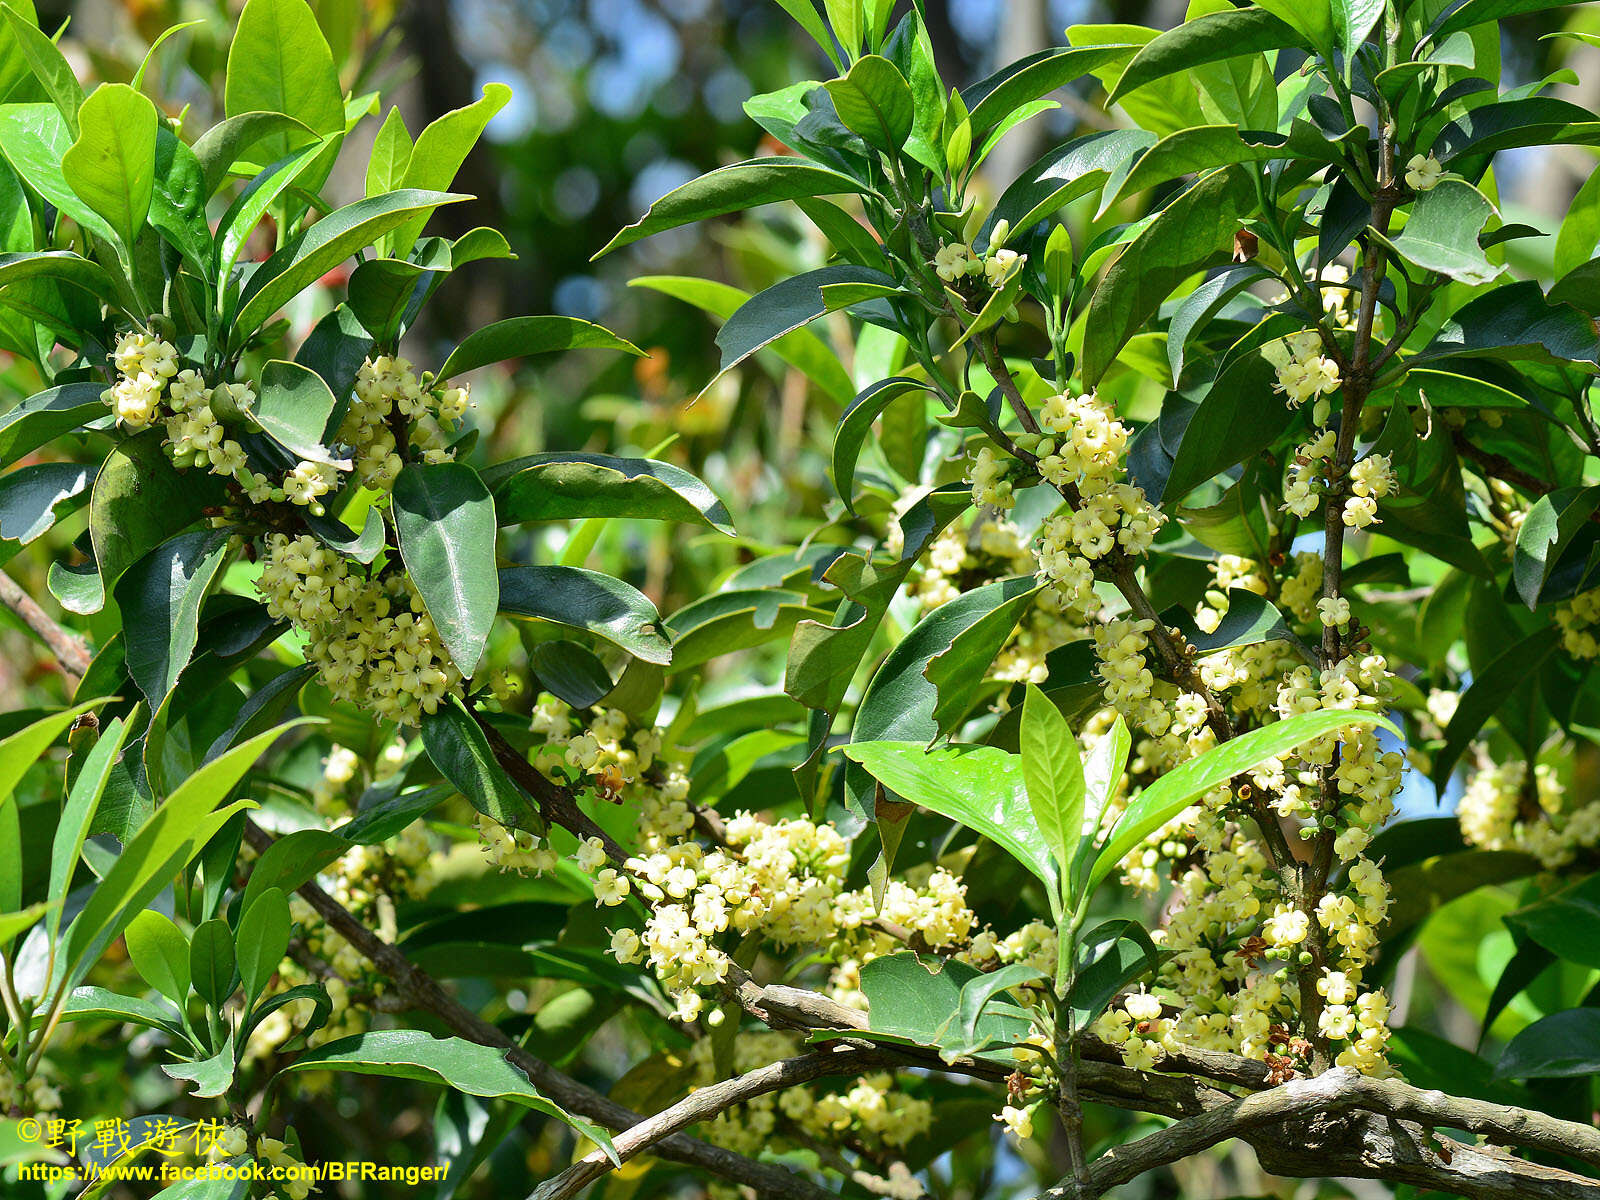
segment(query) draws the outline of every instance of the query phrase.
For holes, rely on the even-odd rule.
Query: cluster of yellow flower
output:
[[[20,1084],[10,1071],[0,1074],[0,1108],[9,1113],[23,1113],[36,1116],[43,1116],[59,1112],[63,1100],[58,1090],[43,1073],[44,1064],[40,1063],[40,1069],[29,1076],[25,1085]]]
[[[1570,862],[1579,852],[1600,846],[1600,799],[1570,806],[1565,788],[1552,765],[1537,763],[1530,778],[1526,763],[1519,761],[1500,763],[1486,761],[1470,778],[1456,811],[1464,839],[1472,845],[1489,850],[1520,850],[1535,856],[1547,870],[1556,870]]]
[[[1283,509],[1299,517],[1308,517],[1315,511],[1325,490],[1323,479],[1336,452],[1337,436],[1332,429],[1323,428],[1309,441],[1299,447],[1285,477]],[[1392,494],[1396,486],[1396,478],[1388,455],[1371,455],[1350,466],[1349,493],[1340,512],[1346,527],[1360,529],[1377,523],[1378,501]]]
[[[447,694],[462,682],[462,674],[450,658],[409,575],[403,571],[365,570],[309,536],[274,533],[264,538],[262,567],[256,585],[272,617],[289,620],[306,634],[305,657],[318,667],[320,678],[336,698],[367,706],[381,717],[415,727],[424,713],[434,713]]]
[[[1308,400],[1331,395],[1341,387],[1341,378],[1337,363],[1322,353],[1323,345],[1320,334],[1313,330],[1306,330],[1263,344],[1261,353],[1275,369],[1277,377],[1276,390],[1284,393],[1291,407],[1298,407]],[[1324,415],[1318,412],[1317,423],[1321,425]]]
[[[1035,569],[1035,556],[1022,531],[1008,519],[986,520],[979,517],[970,526],[959,523],[948,527],[936,538],[914,572],[907,589],[919,617],[961,595],[967,584],[982,584],[997,578],[1032,574]],[[1026,612],[994,661],[990,675],[1003,681],[1043,683],[1046,675],[1045,657],[1050,651],[1086,635],[1085,625],[1062,610],[1058,593],[1053,590],[1042,593]]]
[[[434,847],[424,825],[416,823],[383,845],[355,845],[321,873],[324,890],[389,941],[396,940],[395,900],[425,897],[434,884]],[[290,909],[304,947],[326,969],[315,974],[293,959],[285,959],[276,975],[283,990],[300,984],[321,983],[332,1001],[330,1017],[310,1040],[313,1046],[364,1031],[368,1021],[367,1005],[353,1000],[352,992],[374,998],[387,987],[387,978],[378,972],[297,893],[290,897]],[[322,776],[312,789],[313,804],[330,830],[349,816],[363,786],[393,778],[406,762],[406,743],[398,740],[381,749],[370,763],[354,751],[335,743],[324,760]],[[290,1038],[311,1011],[308,1001],[289,1004],[268,1015],[253,1033],[245,1054],[253,1060],[265,1057]]]
[[[255,1158],[268,1167],[280,1169],[285,1174],[278,1184],[286,1200],[305,1200],[314,1189],[313,1173],[294,1169],[304,1166],[300,1160],[288,1151],[286,1143],[279,1139],[263,1136],[256,1140]],[[228,1124],[207,1146],[206,1159],[213,1164],[251,1154],[249,1131],[242,1126]]]
[[[1574,657],[1585,660],[1600,657],[1600,640],[1593,631],[1600,622],[1600,587],[1582,592],[1559,604],[1554,616],[1561,632],[1563,648]]]
[[[428,463],[449,462],[454,456],[447,439],[471,405],[467,385],[440,386],[426,376],[419,379],[409,361],[402,357],[381,356],[364,362],[358,372],[353,397],[337,432],[337,441],[351,447],[354,469],[362,485],[385,494],[391,489],[404,461],[397,445],[395,416],[403,419],[400,425],[413,455]]]

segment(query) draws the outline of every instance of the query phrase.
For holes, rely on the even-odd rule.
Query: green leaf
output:
[[[496,520],[494,503],[482,479],[469,466],[455,463],[407,464],[395,481],[392,498],[401,556],[450,656],[465,678],[470,678],[480,659],[498,606],[499,590],[495,559]]]
[[[999,219],[1009,220],[1013,239],[1074,199],[1092,192],[1133,156],[1154,143],[1158,136],[1145,130],[1123,129],[1089,133],[1053,149],[1031,165],[1003,192],[981,232],[985,238]]]
[[[865,31],[864,8],[863,0],[823,0],[829,24],[848,58],[854,56],[860,49]]]
[[[335,396],[324,379],[313,370],[299,363],[272,359],[260,369],[258,399],[249,414],[259,428],[280,445],[298,458],[325,463],[336,463],[335,459],[323,445],[323,438],[336,406]]]
[[[994,997],[1010,989],[1048,977],[1038,968],[1019,962],[973,978],[961,987],[956,1020],[948,1027],[943,1040],[949,1054],[974,1053],[988,1048],[989,1041],[982,1029],[984,1015]]]
[[[1029,807],[1042,837],[1062,871],[1072,863],[1082,836],[1086,793],[1084,766],[1077,739],[1060,710],[1032,683],[1026,688],[1019,734],[1021,764]]]
[[[1300,714],[1242,734],[1173,769],[1148,786],[1130,803],[1108,835],[1089,875],[1089,893],[1142,841],[1207,792],[1256,767],[1267,760],[1321,736],[1349,726],[1381,726],[1399,735],[1397,727],[1379,714],[1357,711],[1324,710]]]
[[[1462,3],[1446,6],[1428,32],[1426,39],[1437,43],[1453,33],[1491,22],[1497,22],[1526,13],[1537,12],[1569,6],[1574,0],[1463,0]]]
[[[63,160],[73,143],[73,134],[55,105],[38,103],[0,105],[0,149],[11,167],[29,188],[96,237],[112,242],[117,237],[111,226],[71,188],[63,172]]]
[[[58,932],[62,905],[68,895],[84,844],[95,819],[98,807],[129,731],[129,724],[118,717],[102,729],[72,780],[52,841],[47,898],[51,908],[47,931],[53,942]]]
[[[225,283],[231,279],[239,259],[254,232],[271,207],[293,186],[302,172],[319,158],[328,143],[320,138],[309,144],[289,152],[263,169],[239,193],[219,220],[214,245],[214,275]]]
[[[906,800],[969,827],[999,845],[1054,892],[1058,885],[1048,836],[1034,825],[1020,757],[994,747],[950,744],[930,750],[923,743],[896,741],[852,742],[840,748],[847,757],[863,766],[883,787]]]
[[[515,616],[538,618],[589,631],[645,661],[665,665],[671,661],[671,647],[662,632],[660,614],[648,598],[627,583],[598,572],[568,566],[546,565],[504,568],[499,571],[499,611]]]
[[[1559,278],[1582,266],[1593,254],[1600,243],[1600,169],[1592,172],[1578,191],[1561,222],[1556,238],[1553,261],[1554,274]]]
[[[59,904],[47,902],[38,902],[19,911],[0,913],[0,948],[8,948],[17,936],[32,928],[45,913],[59,910]]]
[[[195,141],[193,150],[200,165],[207,197],[216,193],[245,152],[278,136],[287,133],[296,146],[317,139],[317,134],[303,123],[283,113],[264,111],[252,111],[232,116],[210,128]],[[263,146],[268,152],[266,159],[282,158],[282,153],[272,155],[270,146]],[[283,146],[283,138],[278,138],[272,145]]]
[[[961,98],[968,110],[973,139],[980,139],[1020,108],[1044,97],[1094,70],[1126,58],[1137,48],[1131,44],[1107,44],[1081,47],[1051,47],[1026,56],[962,91]]]
[[[413,142],[398,106],[391,106],[375,138],[365,177],[365,195],[371,197],[396,189],[401,185],[413,148]]]
[[[1537,607],[1544,588],[1561,556],[1579,532],[1586,528],[1591,517],[1600,506],[1600,486],[1560,488],[1539,498],[1528,511],[1518,529],[1512,565],[1512,577],[1517,593],[1530,610]]]
[[[787,589],[770,588],[733,588],[703,596],[666,617],[664,623],[672,636],[672,666],[675,671],[684,671],[716,657],[788,636],[800,620],[824,618],[827,614],[811,605],[805,593]]]
[[[70,984],[74,983],[125,925],[202,850],[207,841],[234,813],[251,806],[250,801],[240,801],[217,809],[267,747],[285,733],[286,725],[261,734],[197,769],[160,805],[128,843],[65,935],[66,948],[58,957],[58,973],[64,971]]]
[[[80,110],[80,129],[77,139],[63,157],[61,165],[64,177],[77,195],[112,227],[129,256],[149,213],[154,186],[154,169],[158,116],[152,101],[125,84],[102,84],[84,102]]]
[[[935,738],[948,736],[971,711],[978,699],[993,661],[1010,638],[1024,614],[1037,598],[1038,588],[1031,588],[1014,593],[954,636],[948,646],[931,657],[921,672],[937,693],[932,714],[936,728]]]
[[[1503,285],[1468,302],[1444,323],[1438,334],[1410,362],[1417,365],[1440,358],[1461,356],[1600,364],[1600,340],[1594,321],[1578,310],[1567,305],[1547,303],[1536,282],[1522,281]]]
[[[773,342],[768,349],[781,360],[798,370],[836,401],[846,403],[853,397],[856,389],[838,357],[816,334],[806,329],[800,329]],[[644,276],[631,279],[628,286],[649,288],[694,305],[724,321],[751,298],[750,293],[719,281],[680,276]],[[853,217],[846,217],[853,227],[858,228]]]
[[[868,1002],[869,1030],[925,1046],[1008,1044],[1025,1041],[1032,1029],[1025,1019],[992,1009],[976,1018],[969,1038],[961,1028],[963,998],[966,988],[980,989],[986,977],[966,963],[903,951],[874,958],[860,968],[861,989]],[[973,991],[975,1007],[979,991]]]
[[[1160,496],[1162,503],[1176,502],[1206,481],[1266,449],[1289,425],[1294,415],[1274,389],[1275,368],[1259,351],[1252,349],[1236,355],[1209,386],[1183,433]]]
[[[1493,205],[1472,185],[1462,180],[1445,179],[1419,197],[1403,231],[1392,243],[1393,249],[1409,262],[1424,270],[1442,273],[1465,284],[1475,285],[1489,282],[1505,271],[1505,267],[1489,263],[1479,244],[1479,237],[1488,221],[1495,213]]]
[[[41,86],[46,97],[52,101],[66,123],[71,136],[77,135],[77,115],[84,99],[84,93],[72,67],[52,38],[40,29],[32,3],[22,4],[7,0],[2,10],[8,24],[12,48]]]
[[[1581,884],[1506,915],[1505,922],[1517,934],[1563,960],[1600,970],[1600,906],[1596,897],[1596,889],[1600,884],[1600,876],[1591,876]]]
[[[1246,171],[1230,167],[1205,176],[1161,211],[1117,257],[1096,289],[1084,320],[1083,376],[1086,387],[1096,385],[1125,343],[1155,312],[1174,288],[1231,244],[1239,216],[1253,205],[1253,194]]]
[[[49,533],[60,516],[59,507],[67,506],[67,512],[74,512],[86,502],[93,480],[93,467],[80,466],[77,462],[35,462],[32,466],[22,467],[0,476],[0,538],[26,546]],[[0,562],[5,562],[15,550],[9,546],[0,546]]]
[[[237,953],[238,967],[247,1002],[253,1002],[259,996],[278,969],[288,949],[291,931],[291,916],[287,898],[279,888],[269,888],[258,895],[240,918],[237,937]]]
[[[0,809],[5,806],[17,785],[34,763],[78,717],[105,702],[101,697],[49,715],[29,724],[0,740]],[[0,894],[0,907],[14,908],[19,900]]]
[[[854,514],[854,476],[861,449],[873,423],[892,402],[906,395],[928,391],[927,385],[909,378],[895,377],[877,382],[858,394],[846,410],[835,433],[832,454],[832,469],[836,490],[848,510]]]
[[[320,219],[260,265],[246,283],[234,321],[236,338],[241,340],[264,323],[284,305],[337,266],[413,216],[467,198],[456,194],[408,190],[402,190],[352,203]]]
[[[224,1043],[213,1055],[206,1059],[179,1065],[164,1065],[162,1071],[173,1079],[193,1084],[193,1095],[198,1098],[214,1098],[223,1095],[232,1085],[236,1068],[235,1031],[229,1027]]]
[[[1140,976],[1154,972],[1159,964],[1160,956],[1148,933],[1134,920],[1114,919],[1103,923],[1078,939],[1074,982],[1068,995],[1074,1029],[1084,1030],[1102,1013],[1117,994]]]
[[[1357,51],[1371,33],[1384,12],[1384,0],[1331,0],[1330,6],[1336,42],[1347,65],[1353,63]]]
[[[1207,13],[1164,32],[1142,47],[1124,70],[1106,103],[1114,104],[1124,96],[1147,83],[1249,53],[1266,52],[1286,47],[1307,45],[1295,28],[1264,9],[1254,7]]]
[[[141,977],[160,994],[173,1002],[181,1015],[184,1011],[191,984],[191,965],[189,941],[173,921],[154,909],[146,909],[137,914],[125,930],[125,941],[129,957]]]
[[[176,535],[130,566],[115,586],[114,594],[123,615],[128,674],[145,695],[153,712],[159,710],[178,683],[181,672],[186,668],[198,642],[200,608],[215,583],[228,553],[230,533],[227,529],[204,529]]]
[[[101,397],[104,390],[97,382],[67,384],[51,388],[27,398],[0,415],[0,466],[9,466],[49,442],[107,413],[107,406]]]
[[[595,257],[600,257],[620,247],[671,228],[772,203],[806,197],[869,192],[869,188],[846,175],[795,157],[755,159],[718,169],[680,187],[655,202],[640,220],[620,231]]]
[[[184,1031],[161,1005],[145,999],[118,995],[100,987],[86,986],[72,989],[63,1007],[63,1021],[107,1020],[123,1023],[133,1023],[164,1031],[181,1041],[185,1036]]]
[[[421,738],[428,757],[444,777],[480,812],[509,827],[531,831],[541,829],[541,824],[529,798],[509,777],[495,759],[485,734],[459,697],[451,695],[434,714],[425,714],[421,727]]]
[[[373,333],[378,344],[391,345],[396,343],[406,325],[432,290],[448,272],[448,268],[427,266],[421,263],[390,258],[364,260],[352,273],[347,288],[347,303],[365,328]]]
[[[775,0],[822,49],[836,68],[843,69],[833,39],[812,0]]]
[[[1259,7],[1276,16],[1299,32],[1314,47],[1326,56],[1330,55],[1335,43],[1335,23],[1330,0],[1260,0]]]
[[[891,277],[873,268],[837,264],[788,277],[752,297],[728,318],[715,338],[722,355],[718,375],[724,374],[764,347],[814,321],[826,313],[856,303],[859,297],[849,289],[829,297],[827,289],[844,285],[865,285],[872,288],[897,286]]]
[[[517,1068],[507,1061],[502,1051],[458,1038],[435,1038],[421,1030],[402,1029],[374,1031],[331,1042],[308,1051],[279,1073],[277,1079],[296,1072],[327,1070],[405,1079],[446,1086],[469,1095],[493,1099],[504,1099],[560,1120],[603,1148],[615,1163],[616,1156],[607,1132],[583,1118],[573,1116],[539,1094]]]
[[[703,524],[731,535],[734,531],[727,510],[705,483],[680,467],[653,460],[574,452],[555,452],[529,456],[495,465],[484,472],[501,524],[600,517],[627,517]]]
[[[529,316],[501,321],[476,330],[449,354],[437,375],[442,379],[450,379],[488,364],[510,359],[567,350],[589,348],[618,350],[639,356],[643,353],[637,347],[600,326],[576,318],[557,316]]]
[[[1161,139],[1139,156],[1115,189],[1107,187],[1096,218],[1103,217],[1115,205],[1124,199],[1176,178],[1229,164],[1288,157],[1289,153],[1281,137],[1274,133],[1252,133],[1246,139],[1235,124],[1200,126],[1177,131]]]
[[[211,279],[214,250],[214,241],[206,213],[207,192],[202,168],[194,152],[178,138],[164,122],[157,126],[154,180],[148,218],[149,225],[161,234],[202,278]]]
[[[1557,1012],[1535,1022],[1511,1039],[1495,1068],[1495,1077],[1499,1079],[1542,1078],[1585,1078],[1600,1072],[1600,1008],[1584,1007]]]
[[[190,966],[191,984],[200,999],[213,1009],[220,1009],[235,989],[237,972],[233,934],[224,919],[214,918],[201,924],[196,930],[190,942]]]
[[[407,159],[400,187],[441,191],[449,187],[488,123],[511,100],[511,89],[502,83],[491,82],[484,85],[481,98],[470,104],[443,114],[421,131]],[[387,251],[395,257],[403,258],[410,252],[426,221],[425,213],[396,230],[388,238]]]
[[[1474,675],[1444,731],[1445,744],[1433,758],[1431,778],[1436,788],[1442,792],[1462,755],[1485,724],[1511,697],[1516,688],[1536,673],[1547,658],[1560,647],[1560,630],[1552,625],[1543,625],[1521,640],[1510,645]]]
[[[1251,263],[1229,267],[1210,277],[1181,301],[1170,319],[1167,336],[1167,349],[1169,369],[1173,380],[1181,381],[1186,349],[1190,338],[1214,316],[1228,300],[1249,285],[1267,274],[1264,267]]]
[[[878,55],[866,55],[853,64],[846,76],[823,85],[833,101],[839,120],[874,148],[893,154],[903,147],[912,130],[916,115],[915,106],[909,84],[892,62]]]
[[[224,92],[225,114],[230,119],[249,113],[281,113],[293,118],[317,134],[343,133],[346,126],[343,93],[330,49],[306,0],[249,0],[241,13],[229,51]],[[276,132],[264,137],[269,160],[282,157],[295,144],[290,133]]]

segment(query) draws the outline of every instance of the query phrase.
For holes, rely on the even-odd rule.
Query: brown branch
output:
[[[849,1075],[895,1063],[893,1057],[874,1049],[838,1048],[819,1050],[763,1066],[739,1076],[695,1090],[684,1099],[626,1130],[613,1141],[617,1156],[623,1163],[652,1147],[662,1139],[752,1098],[824,1077]],[[570,1200],[584,1188],[617,1167],[603,1151],[597,1150],[538,1187],[528,1200]]]
[[[75,684],[87,672],[93,656],[84,640],[68,631],[55,621],[7,574],[0,572],[0,602],[18,616],[29,629],[39,636],[54,656],[63,673]]]

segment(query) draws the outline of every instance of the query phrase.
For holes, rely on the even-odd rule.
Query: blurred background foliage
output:
[[[419,365],[433,365],[465,331],[510,314],[554,312],[600,321],[650,352],[645,360],[578,355],[488,371],[474,389],[490,461],[550,448],[653,452],[706,478],[734,514],[741,536],[733,540],[661,523],[609,529],[588,560],[643,589],[665,614],[714,589],[742,564],[800,541],[830,509],[826,459],[841,405],[769,356],[704,388],[716,373],[715,322],[689,303],[629,282],[644,276],[711,276],[750,292],[822,262],[822,250],[784,207],[657,236],[592,265],[590,256],[659,195],[719,164],[775,151],[741,109],[750,96],[832,73],[789,17],[771,0],[311,0],[353,92],[383,89],[414,130],[501,80],[516,93],[457,181],[479,200],[442,212],[434,227],[449,236],[486,223],[504,230],[520,258],[454,279],[406,348]],[[128,81],[161,31],[192,20],[159,51],[147,94],[178,99],[202,126],[218,118],[227,36],[240,6],[203,0],[39,0],[42,27],[66,27],[61,44],[84,80]],[[1410,1003],[1408,1023],[1471,1046],[1485,1001],[1512,948],[1500,917],[1517,903],[1510,889],[1482,888],[1436,912],[1396,980],[1396,1003]],[[1183,17],[1183,0],[924,0],[926,16],[945,84],[963,86],[1029,52],[1059,42],[1071,22],[1173,25]],[[345,1082],[303,1130],[309,1156],[428,1162],[435,1122],[479,1117],[396,1103],[379,1081]],[[1547,35],[1560,29],[1600,33],[1600,4],[1508,20],[1501,49],[1505,87],[1569,71],[1554,94],[1600,108],[1600,47]],[[1567,146],[1509,153],[1496,170],[1505,220],[1552,230],[1593,163],[1593,150]],[[1057,97],[1060,106],[1018,129],[986,165],[981,190],[992,195],[1043,150],[1078,131],[1109,124],[1091,78]],[[0,627],[0,690],[6,709],[63,699],[49,656],[17,628]],[[546,1138],[514,1135],[462,1195],[520,1194],[550,1168],[559,1147]],[[995,1137],[995,1154],[948,1166],[952,1195],[1031,1194],[1032,1170]],[[783,644],[716,663],[700,705],[750,692],[774,692],[782,676]],[[100,1096],[105,1114],[140,1104],[126,1082],[154,1075],[134,1066],[147,1050],[134,1043],[126,1076],[94,1045],[79,1046],[80,1097]],[[570,1069],[607,1079],[672,1030],[614,1023]],[[0,539],[0,563],[34,596],[45,596],[44,571],[84,528],[79,512],[21,554]],[[1218,1195],[1225,1181],[1268,1186],[1213,1157],[1182,1166],[1178,1192],[1125,1189],[1125,1195]],[[1282,1196],[1391,1196],[1386,1186],[1285,1184]],[[1516,242],[1520,268],[1549,279],[1549,238]],[[786,787],[788,759],[779,752],[744,779],[744,788]],[[524,562],[554,561],[564,547],[531,527],[517,556]],[[1494,1033],[1505,1038],[1538,1014],[1537,997],[1523,996],[1500,1018]],[[364,163],[375,119],[354,135],[345,163]],[[1071,215],[1075,243],[1093,236],[1089,199]],[[843,322],[825,330],[847,368],[852,351]],[[619,1171],[605,1195],[627,1196],[638,1171]],[[329,188],[342,203],[361,194],[355,175]],[[574,1010],[566,1019],[586,1030],[608,1014]],[[1090,1142],[1112,1130],[1094,1123],[1126,1119],[1099,1111],[1087,1132]],[[645,1104],[650,1080],[625,1081]],[[1101,226],[1139,215],[1114,209]]]

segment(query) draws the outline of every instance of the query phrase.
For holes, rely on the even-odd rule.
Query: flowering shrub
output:
[[[0,938],[7,1166],[139,1157],[154,1137],[84,1156],[57,1136],[95,1095],[69,1068],[96,1030],[129,1029],[167,1132],[211,1130],[198,1160],[269,1167],[257,1194],[309,1195],[301,1162],[337,1157],[353,1076],[383,1076],[391,1097],[444,1089],[419,1158],[452,1169],[440,1196],[677,1186],[774,1196],[974,1194],[994,1184],[997,1136],[1058,1196],[1082,1200],[1199,1154],[1247,1145],[1274,1176],[1377,1179],[1400,1195],[1596,1197],[1594,927],[1600,801],[1592,797],[1597,515],[1600,188],[1585,184],[1541,269],[1510,253],[1545,232],[1502,219],[1493,173],[1502,150],[1600,142],[1600,119],[1533,86],[1499,91],[1499,20],[1544,3],[1196,5],[1174,30],[1093,24],[961,91],[939,76],[920,4],[783,1],[832,69],[745,105],[780,153],[726,166],[664,195],[601,252],[714,217],[769,223],[798,245],[755,294],[686,276],[638,280],[720,316],[721,387],[759,389],[774,370],[826,428],[830,499],[773,540],[745,531],[679,447],[548,450],[500,461],[475,408],[505,410],[503,362],[567,351],[638,354],[626,339],[573,317],[519,316],[433,348],[426,307],[458,271],[511,252],[499,232],[426,233],[506,88],[411,133],[390,107],[347,204],[334,168],[380,97],[347,94],[326,31],[304,0],[248,0],[232,38],[218,123],[200,130],[124,82],[84,89],[51,39],[16,8],[0,29],[0,340],[27,395],[0,414],[0,534],[47,551],[51,614],[7,579],[2,599],[53,655],[70,704],[0,725]],[[1483,902],[1476,1052],[1427,1029],[1413,952],[1452,905]],[[997,143],[1065,90],[1104,97],[1112,123],[1065,139],[996,190],[979,171]],[[221,1178],[160,1193],[195,1200],[243,1194]],[[512,1185],[487,1181],[511,1144],[528,1150]]]

